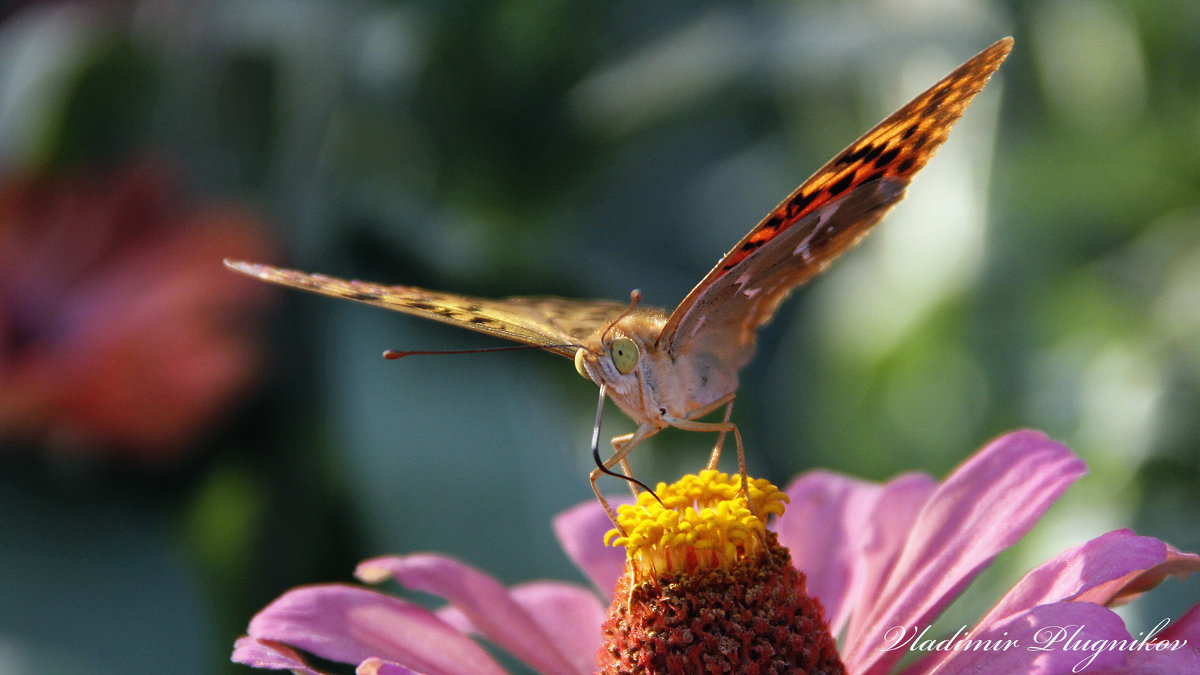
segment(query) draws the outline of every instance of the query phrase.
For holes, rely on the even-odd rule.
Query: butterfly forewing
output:
[[[713,349],[724,349],[729,363],[744,364],[752,352],[755,329],[771,319],[779,303],[793,289],[813,276],[859,240],[903,194],[912,176],[921,169],[946,138],[951,127],[1009,53],[1013,41],[1006,37],[984,50],[863,135],[803,183],[729,251],[672,313],[657,343],[673,355],[696,347],[698,339]]]
[[[411,286],[383,285],[291,270],[266,265],[227,260],[225,264],[229,268],[269,282],[369,304],[466,328],[498,337],[533,345],[570,357],[574,355],[577,346],[595,331],[609,323],[628,308],[628,304],[608,301],[573,300],[555,297],[518,297],[499,299],[485,299],[430,290]]]

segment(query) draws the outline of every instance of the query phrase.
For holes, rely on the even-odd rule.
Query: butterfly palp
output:
[[[587,350],[584,348],[580,348],[575,352],[574,360],[575,368],[579,374],[587,380],[591,381],[591,377],[587,374],[584,363],[584,355]]]
[[[639,349],[636,343],[631,339],[627,337],[621,337],[614,340],[610,349],[610,354],[614,365],[621,374],[628,374],[635,368],[639,359]]]

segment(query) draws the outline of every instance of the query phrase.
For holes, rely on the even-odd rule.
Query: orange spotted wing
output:
[[[859,138],[805,181],[742,239],[718,263],[675,309],[659,337],[658,345],[676,356],[695,349],[724,351],[728,363],[744,364],[753,349],[755,329],[772,318],[779,303],[796,287],[809,279],[862,238],[902,196],[913,175],[922,168],[945,140],[950,129],[1012,49],[1012,38],[1003,38],[975,56]]]

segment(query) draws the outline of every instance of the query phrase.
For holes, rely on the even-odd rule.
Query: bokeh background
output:
[[[1070,444],[1092,467],[1035,531],[987,572],[951,610],[948,626],[971,621],[1030,565],[1112,528],[1127,527],[1200,551],[1200,5],[1191,0],[875,0],[738,3],[147,0],[143,2],[2,2],[0,10],[0,673],[249,672],[226,663],[231,644],[256,609],[294,584],[347,580],[357,559],[390,552],[446,551],[511,582],[537,578],[582,579],[559,550],[548,525],[553,514],[589,498],[587,447],[597,391],[561,357],[535,352],[381,360],[381,350],[495,346],[488,338],[351,303],[265,287],[222,270],[222,256],[251,258],[340,275],[482,295],[543,294],[621,299],[639,287],[648,303],[671,307],[746,230],[818,166],[885,115],[1000,36],[1016,37],[1013,55],[878,232],[784,305],[745,372],[734,416],[745,436],[751,471],[780,483],[815,466],[880,480],[909,469],[942,475],[993,435],[1032,426]],[[703,463],[711,437],[666,431],[634,454],[634,469],[646,481],[669,480]],[[1200,600],[1200,584],[1173,581],[1127,615],[1136,632]],[[604,437],[632,429],[610,405]]]

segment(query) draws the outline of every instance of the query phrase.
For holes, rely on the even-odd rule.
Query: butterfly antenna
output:
[[[592,435],[591,448],[594,461],[599,470],[606,475],[625,480],[639,487],[653,496],[659,502],[660,506],[666,507],[656,493],[647,485],[631,476],[615,472],[606,467],[601,459],[599,452],[599,438],[607,385],[601,384],[596,417]]]
[[[383,359],[394,360],[413,355],[436,355],[465,354],[523,350],[569,348],[581,348],[580,345],[569,344],[553,345],[514,345],[497,347],[454,350],[387,350],[383,352]]]
[[[620,321],[627,316],[632,313],[636,306],[640,301],[642,296],[640,290],[635,289],[630,292],[630,304],[623,312],[610,322],[601,335],[601,342],[604,342],[609,331]],[[604,473],[609,473],[606,469]]]

